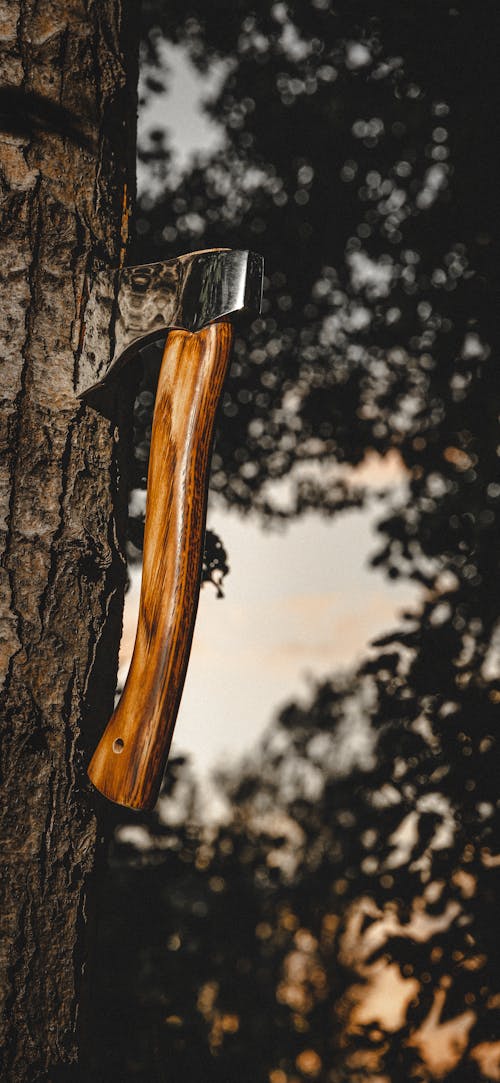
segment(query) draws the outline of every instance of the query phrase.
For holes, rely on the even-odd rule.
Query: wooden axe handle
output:
[[[187,668],[199,596],[211,446],[216,411],[230,356],[233,334],[230,322],[217,322],[197,333],[175,330],[168,335],[159,378],[153,422],[148,478],[140,611],[133,656],[124,691],[90,763],[89,776],[97,789],[114,802],[136,809],[152,808],[157,798],[172,737]]]

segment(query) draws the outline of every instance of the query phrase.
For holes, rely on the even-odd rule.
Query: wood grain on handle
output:
[[[230,322],[218,322],[197,333],[176,330],[169,332],[158,384],[152,432],[148,480],[141,594],[137,633],[131,665],[122,696],[91,761],[88,774],[96,788],[113,801],[137,809],[152,808],[158,796],[182,692],[198,604],[205,524],[209,466],[215,415],[229,361],[233,332]]]

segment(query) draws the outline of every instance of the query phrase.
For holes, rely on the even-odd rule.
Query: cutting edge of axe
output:
[[[135,646],[124,690],[92,758],[88,772],[93,785],[110,800],[137,810],[152,808],[158,796],[179,707],[189,657],[200,588],[211,450],[216,412],[230,360],[233,332],[232,318],[243,312],[260,313],[263,277],[263,257],[249,251],[216,249],[188,254],[168,261],[123,269],[118,280],[116,272],[99,272],[88,300],[80,368],[79,395],[95,404],[94,395],[145,343],[168,331],[158,382],[154,412],[148,474],[141,591]],[[114,317],[114,347],[107,368],[96,373],[96,345],[100,334],[111,331]],[[108,301],[101,316],[103,295]]]

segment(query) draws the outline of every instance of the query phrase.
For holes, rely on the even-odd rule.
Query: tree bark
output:
[[[124,469],[127,426],[116,416],[112,422],[78,401],[75,391],[85,300],[94,269],[123,263],[130,203],[134,185],[138,3],[107,0],[0,0],[1,85],[0,90],[0,178],[2,251],[0,269],[3,279],[0,319],[2,369],[1,402],[0,546],[2,553],[0,648],[2,803],[1,807],[2,937],[0,952],[0,1045],[4,1049],[0,1078],[7,1083],[74,1079],[79,1047],[79,1000],[85,957],[90,885],[98,830],[95,803],[85,776],[86,762],[113,704],[125,577],[124,536],[126,501]],[[117,393],[118,415],[127,419],[126,395]],[[110,352],[110,336],[103,336],[101,362]]]

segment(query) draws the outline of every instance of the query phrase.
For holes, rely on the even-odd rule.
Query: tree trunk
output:
[[[123,465],[127,426],[105,418],[79,402],[74,391],[84,306],[93,271],[100,266],[117,267],[123,259],[134,174],[138,29],[136,25],[138,3],[101,0],[0,0],[0,42],[3,50],[0,107],[1,272],[4,278],[0,315],[2,371],[2,453],[0,484],[0,544],[2,556],[0,647],[2,804],[1,808],[2,940],[0,951],[0,1044],[4,1050],[1,1080],[10,1083],[73,1079],[78,1060],[79,998],[84,965],[90,882],[97,834],[96,804],[85,776],[85,765],[113,705],[125,575],[124,534],[126,496]],[[118,411],[126,418],[126,395],[117,394]],[[100,362],[108,357],[111,341],[104,335]]]

